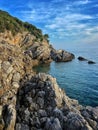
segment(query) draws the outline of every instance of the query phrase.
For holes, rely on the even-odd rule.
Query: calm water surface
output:
[[[75,54],[76,58],[73,61],[65,63],[58,63],[52,62],[50,66],[41,66],[37,67],[37,71],[40,72],[44,72],[48,73],[57,78],[57,81],[60,86],[60,87],[65,89],[67,95],[72,98],[76,99],[83,105],[98,106],[98,44],[94,44],[96,43],[92,44],[81,44],[67,45],[67,44],[63,46],[64,49]],[[88,59],[92,60],[96,62],[96,64],[88,64],[87,62],[83,61],[78,61],[77,58],[78,56],[82,56]]]

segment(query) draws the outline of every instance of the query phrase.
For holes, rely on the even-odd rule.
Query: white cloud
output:
[[[96,4],[92,7],[98,7],[98,4]]]
[[[98,41],[98,33],[96,33],[92,35],[92,34],[89,35],[83,39],[81,39],[81,43],[97,43]]]
[[[78,1],[74,2],[74,4],[79,5],[84,5],[92,2],[89,0],[80,0],[82,1]]]
[[[44,29],[44,33],[48,33],[52,38],[60,38],[71,37],[75,37],[84,36],[84,35],[88,37],[89,36],[94,35],[97,33],[98,29],[98,27],[94,27],[92,24],[91,20],[95,19],[98,17],[97,15],[93,15],[85,13],[80,13],[86,8],[81,8],[81,4],[83,6],[85,6],[93,1],[89,0],[78,0],[71,3],[72,2],[67,2],[67,4],[65,0],[52,0],[52,2],[48,3],[48,4],[44,2],[40,2],[39,4],[35,5],[31,3],[28,4],[28,10],[26,11],[21,11],[25,20],[25,21],[29,21],[33,23],[36,23],[43,24],[42,29],[43,31]],[[58,2],[64,3],[61,5],[63,6],[59,6]],[[81,22],[84,20],[87,22],[85,23]]]
[[[97,34],[98,36],[98,26],[93,26],[95,27],[86,28],[85,30],[85,34],[88,35],[93,35]]]
[[[49,30],[56,30],[56,33],[60,34],[61,32],[65,34],[65,36],[67,32],[68,33],[73,36],[73,35],[77,35],[77,31],[79,33],[81,31],[86,28],[87,28],[88,25],[86,24],[80,23],[80,21],[86,19],[84,20],[89,19],[93,18],[92,17],[88,15],[76,14],[68,14],[66,15],[61,17],[57,16],[53,21],[50,21],[52,22],[48,24],[47,23],[45,27]]]
[[[52,0],[52,3],[64,2],[64,0]]]

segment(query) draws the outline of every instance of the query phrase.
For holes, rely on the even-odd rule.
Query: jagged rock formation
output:
[[[17,96],[17,104],[10,103],[9,105],[5,104],[4,106],[0,106],[0,130],[49,130],[98,130],[98,107],[94,108],[90,107],[84,107],[78,104],[78,102],[66,96],[65,92],[57,85],[56,79],[50,76],[43,73],[39,73],[31,78],[30,80],[25,81],[19,90]]]
[[[24,73],[23,69],[24,71],[24,67],[23,56],[20,49],[16,47],[12,46],[14,45],[8,45],[10,44],[6,43],[2,42],[4,43],[0,43],[0,95],[1,95],[9,89],[10,90],[12,90],[14,86],[15,87],[17,88],[18,87],[18,83],[21,77],[22,77]]]
[[[98,130],[98,107],[94,108],[90,107],[86,107],[80,106],[76,100],[70,99],[70,98],[66,96],[65,92],[57,85],[56,79],[50,76],[43,73],[39,73],[31,78],[28,82],[28,80],[24,82],[24,83],[19,90],[17,96],[17,100],[16,109],[15,111],[15,106],[9,105],[4,106],[1,110],[1,116],[2,128],[9,130],[58,130]]]
[[[18,90],[20,80],[25,74],[29,74],[32,73],[32,66],[37,64],[36,60],[32,60],[29,56],[24,53],[20,47],[9,44],[3,41],[3,42],[0,43],[0,96],[4,94],[3,93],[7,92],[9,90],[13,91],[16,87]]]
[[[40,64],[50,63],[52,60],[50,54],[51,49],[50,49],[49,45],[45,46],[44,44],[38,43],[34,43],[31,47],[27,49],[28,50],[24,52],[29,55],[32,59],[38,59],[38,60]]]
[[[26,128],[26,130],[51,130],[93,130],[91,129],[97,130],[98,128],[98,108],[87,107],[87,108],[80,106],[76,100],[73,100],[67,97],[64,91],[58,86],[55,78],[53,78],[49,75],[47,75],[43,73],[39,73],[39,74],[32,77],[30,81],[25,83],[21,89],[19,90],[17,99],[17,106],[16,104],[17,111],[16,130],[21,130],[24,128]]]
[[[66,62],[70,61],[75,58],[74,54],[68,52],[64,50],[57,50],[57,51],[54,49],[52,49],[51,52],[51,56],[54,61],[59,62]]]

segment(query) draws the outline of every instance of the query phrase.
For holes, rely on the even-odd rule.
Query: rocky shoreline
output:
[[[90,130],[95,129],[97,130],[98,128],[97,124],[98,118],[96,118],[96,114],[98,114],[98,108],[84,107],[80,106],[76,100],[70,99],[70,98],[66,96],[65,92],[60,88],[59,87],[57,83],[55,78],[54,78],[49,75],[43,73],[39,73],[30,79],[30,81],[26,82],[23,86],[19,91],[17,95],[17,99],[16,109],[17,113],[16,126],[16,130],[26,129],[27,130]]]
[[[0,130],[98,130],[98,107],[93,108],[88,106],[84,107],[78,104],[78,101],[69,98],[65,93],[58,85],[56,81],[56,79],[51,76],[44,73],[40,73],[33,76],[28,80],[26,78],[25,82],[21,83],[21,87],[18,89],[18,93],[14,97],[14,102],[11,102],[12,98],[8,104],[8,102],[2,106],[0,106]]]
[[[98,107],[93,108],[89,106],[85,107],[81,106],[77,101],[68,97],[64,91],[58,85],[55,78],[49,75],[42,73],[37,74],[33,71],[33,67],[40,64],[49,64],[53,61],[58,62],[67,62],[72,60],[76,57],[72,54],[64,50],[56,50],[49,44],[48,39],[44,36],[48,35],[43,35],[41,31],[34,26],[28,23],[24,23],[16,18],[12,17],[7,12],[0,11],[3,20],[6,22],[5,18],[9,19],[7,26],[11,26],[10,19],[18,26],[13,25],[11,30],[7,30],[5,25],[3,30],[0,34],[0,130],[98,130]],[[14,33],[17,35],[13,35],[11,31],[15,31],[17,27],[21,27]],[[20,26],[23,25],[23,28]],[[21,32],[16,32],[19,31]]]
[[[51,56],[53,47],[52,49],[46,40],[44,43],[32,43],[30,47],[28,47],[28,42],[30,42],[30,38],[25,45],[25,49],[19,45],[14,45],[7,42],[5,38],[5,42],[4,40],[0,42],[0,130],[11,130],[20,129],[18,130],[27,129],[25,128],[15,128],[17,119],[17,101],[18,103],[17,93],[26,81],[30,80],[31,77],[35,75],[35,74],[32,68],[37,65],[42,64],[48,64],[53,60],[53,56]],[[72,57],[70,58],[71,53],[66,53],[62,55],[62,50],[61,53],[57,54],[57,52],[55,49],[55,57],[54,59],[59,56],[60,58],[64,57],[68,59],[68,57],[69,55],[69,57],[71,61],[74,58]],[[24,38],[22,42],[21,44],[23,44]],[[68,55],[66,57],[66,54]],[[19,109],[21,109],[20,107]],[[62,60],[63,62],[63,59]]]
[[[19,47],[11,45],[5,42],[0,44],[0,72],[1,76],[0,79],[1,83],[0,92],[0,130],[98,130],[98,107],[92,108],[94,107],[84,107],[80,105],[79,105],[78,101],[69,98],[66,94],[58,85],[56,81],[56,79],[51,76],[44,73],[35,74],[33,71],[32,66],[41,63],[51,63],[49,62],[53,60],[51,58],[49,59],[51,50],[50,49],[46,56],[46,54],[44,54],[47,47],[41,46],[44,49],[39,49],[41,47],[36,47],[35,48],[35,44],[33,50],[33,46],[24,53],[21,53],[21,49],[19,49]],[[43,57],[45,62],[41,62],[42,57]],[[38,54],[35,59],[35,57],[32,57],[36,54],[35,53]],[[42,52],[40,54],[39,56],[38,50]],[[62,52],[66,54],[64,51]],[[37,48],[37,50],[34,49]],[[57,55],[56,53],[55,56]],[[5,86],[10,86],[8,87]]]

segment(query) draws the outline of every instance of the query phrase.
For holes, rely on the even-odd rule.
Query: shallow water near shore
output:
[[[73,61],[64,63],[58,63],[52,62],[49,67],[49,65],[45,65],[36,67],[36,71],[39,72],[44,72],[50,74],[56,78],[58,83],[59,84],[61,88],[65,89],[67,95],[71,98],[77,99],[79,102],[79,103],[83,105],[98,106],[98,46],[95,42],[94,44],[75,44],[70,46],[70,45],[65,44],[62,48],[76,55],[74,56],[76,57]],[[79,56],[82,56],[88,59],[92,60],[96,62],[96,64],[89,64],[85,61],[78,61],[77,57]]]

